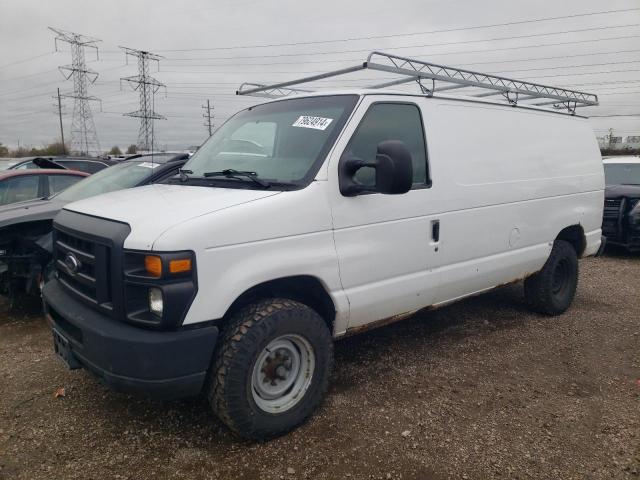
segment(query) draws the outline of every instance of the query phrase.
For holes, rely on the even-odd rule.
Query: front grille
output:
[[[620,209],[622,202],[622,198],[615,199],[607,199],[605,200],[603,217],[607,219],[618,219],[620,213]]]
[[[56,217],[53,223],[53,257],[59,283],[70,294],[91,307],[113,318],[124,318],[123,271],[123,260],[124,242],[130,232],[130,227],[124,223],[74,212],[63,209]]]
[[[110,309],[111,299],[111,282],[110,273],[111,249],[106,245],[98,243],[88,238],[84,238],[80,235],[66,232],[56,228],[54,232],[54,257],[59,280],[66,288],[90,303]]]
[[[623,198],[615,198],[613,199],[605,199],[603,215],[602,232],[610,241],[618,241],[622,234],[621,229],[621,218],[623,206]]]

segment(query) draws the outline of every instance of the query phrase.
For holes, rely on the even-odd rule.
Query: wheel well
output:
[[[288,277],[269,281],[255,286],[246,291],[238,297],[228,309],[224,319],[228,318],[241,308],[250,303],[267,298],[285,298],[297,301],[306,305],[315,310],[325,321],[330,331],[333,332],[333,325],[336,313],[335,305],[321,282],[315,277],[305,275]]]
[[[563,229],[556,238],[556,240],[564,240],[568,242],[573,246],[579,259],[583,254],[586,247],[586,240],[585,236],[584,231],[581,225],[573,225]]]

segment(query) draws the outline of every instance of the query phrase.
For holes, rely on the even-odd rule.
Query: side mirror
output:
[[[407,192],[411,189],[413,181],[413,168],[411,154],[403,142],[396,140],[387,140],[378,144],[376,158],[372,160],[364,160],[354,157],[342,157],[339,163],[339,187],[343,196],[354,196],[364,192],[372,192],[388,194],[402,194]],[[354,177],[358,170],[365,167],[375,168],[375,187],[360,184]]]

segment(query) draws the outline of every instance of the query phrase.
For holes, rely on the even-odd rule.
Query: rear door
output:
[[[43,185],[44,179],[44,175],[22,175],[7,178],[0,182],[0,205],[5,205],[38,198],[44,196],[44,189]]]
[[[438,245],[437,219],[425,215],[432,194],[422,110],[418,102],[399,101],[393,96],[367,96],[363,100],[333,152],[330,162],[329,175],[335,243],[339,261],[341,280],[350,305],[349,329],[403,313],[407,313],[429,305],[433,299],[438,282],[436,273],[429,269],[432,256],[437,255]],[[402,140],[411,152],[414,170],[414,183],[411,191],[402,195],[365,194],[353,197],[342,196],[338,187],[338,163],[341,155],[352,155],[366,160],[375,158],[378,143],[387,140]],[[361,168],[356,177],[362,184],[374,183],[374,171]]]

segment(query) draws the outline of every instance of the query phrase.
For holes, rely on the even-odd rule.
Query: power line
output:
[[[471,63],[465,62],[466,66],[493,64],[516,63],[545,60],[561,59],[601,55],[609,55],[640,52],[640,49],[631,49],[629,50],[621,50],[601,52],[591,52],[582,54],[578,54],[520,59],[497,61],[491,61],[475,62]],[[299,65],[301,62],[271,62],[267,63],[238,63],[234,64],[224,63],[196,65],[187,65],[190,66],[203,66],[207,67],[230,66],[240,66],[291,65]],[[10,81],[57,71],[56,69],[52,69],[21,76],[4,79],[2,81]],[[512,48],[529,48],[572,44],[577,42],[565,42],[561,43],[516,47]],[[339,60],[325,60],[317,62],[302,62],[305,63],[331,63],[353,61],[357,61],[362,59],[341,59]],[[460,52],[436,53],[430,53],[429,56],[444,55],[449,55],[469,53],[476,53],[480,51],[462,51]],[[587,40],[587,42],[633,38],[637,38],[638,34],[631,36],[627,36],[602,39]],[[201,71],[195,72],[183,71],[174,71],[162,70],[166,73],[236,73],[235,71],[229,72],[205,72]],[[320,71],[309,71],[303,72],[297,69],[296,71],[278,72],[269,72],[272,73],[316,73]],[[102,70],[102,72],[124,67],[124,65],[119,65]],[[200,58],[192,58],[188,59],[179,59],[183,61],[207,60]],[[493,51],[503,49],[493,49]]]
[[[560,56],[543,57],[515,60],[465,63],[464,65],[469,66],[490,64],[517,63],[529,61],[546,60],[579,57],[584,56],[614,54],[625,53],[632,53],[640,51],[640,49],[634,49],[630,50],[623,50],[612,52],[596,52],[592,53]],[[622,39],[640,37],[640,35],[631,35],[633,36],[613,37],[611,38],[557,43],[516,47],[510,47],[498,49],[492,49],[492,51],[542,47],[564,45],[569,44]],[[188,65],[193,66],[215,67],[220,66],[267,66],[284,64],[289,65],[299,65],[300,62],[270,62],[268,63],[216,64]],[[485,52],[484,50],[476,50],[474,51],[467,51],[443,53],[429,53],[430,56],[450,55],[459,54]],[[353,61],[357,61],[355,60],[323,60],[318,62],[312,61],[306,61],[302,63],[331,63]],[[298,70],[294,72],[268,72],[271,73],[315,73],[319,72],[318,70],[312,71],[302,71]],[[0,96],[10,95],[14,93],[22,93],[26,89],[22,89],[14,91],[1,93]],[[196,73],[200,74],[227,73],[237,73],[235,72],[183,72],[180,73]],[[55,69],[28,75],[33,76],[55,71]],[[21,77],[16,77],[6,80],[14,80],[27,77],[27,75]],[[106,70],[110,70],[123,67],[117,66]],[[263,72],[245,72],[260,74]],[[34,86],[29,89],[38,88],[40,86]],[[47,84],[57,83],[54,81]],[[168,73],[177,73],[176,71],[170,72]],[[197,59],[186,59],[189,60],[199,60]]]
[[[589,118],[599,118],[618,117],[640,117],[640,113],[635,113],[633,114],[621,114],[601,115],[589,115]]]
[[[546,67],[540,67],[525,69],[502,70],[498,71],[488,72],[486,73],[504,73],[523,72],[545,70],[554,70],[572,68],[580,68],[598,66],[619,65],[633,63],[639,63],[640,59],[636,60],[616,62],[609,62],[586,64],[560,66]],[[303,71],[299,70],[294,72],[276,72],[270,71],[266,72],[245,72],[248,74],[256,74],[260,75],[265,74],[298,74],[305,73],[312,74],[325,72],[320,70],[310,71]],[[234,84],[238,82],[176,82],[172,85],[211,85]],[[345,82],[370,81],[371,78],[364,79],[360,78],[356,78],[354,79],[341,79]],[[382,80],[396,78],[394,77],[375,77]],[[210,72],[212,73],[229,74],[238,72]],[[471,64],[462,64],[462,67],[466,68]]]
[[[499,61],[467,62],[463,62],[463,66],[468,67],[478,65],[519,63],[535,61],[573,58],[582,57],[602,55],[614,55],[625,53],[635,53],[640,52],[640,49],[633,49],[629,50],[622,50],[602,52],[593,52],[582,54],[565,55],[557,56],[507,60]],[[163,70],[164,73],[199,74],[221,74],[238,73],[238,70],[216,71],[197,71],[175,70]],[[269,71],[269,73],[278,74],[307,73],[311,74],[323,72],[325,70],[302,71],[297,69],[286,71]],[[226,66],[230,64],[213,64],[209,65],[186,65],[189,66],[209,66],[213,67]],[[242,64],[245,66],[262,66],[266,64]],[[255,72],[248,71],[243,73],[263,73],[259,71]],[[300,62],[294,63],[299,64]]]
[[[11,81],[21,79],[27,78],[35,76],[39,76],[48,73],[50,73],[58,71],[57,67],[56,69],[50,69],[43,71],[36,72],[29,74],[8,78],[2,79],[3,82]]]
[[[246,63],[227,63],[205,64],[191,64],[186,66],[193,67],[230,66],[262,66],[285,65],[316,64],[357,62],[362,61],[362,58],[355,58],[351,59],[345,58],[333,60],[309,60],[289,62]],[[492,48],[491,53],[499,51],[518,50],[533,48],[537,48],[581,44],[606,41],[623,40],[634,38],[640,38],[640,35],[626,35],[622,36],[583,40],[542,44],[508,47]],[[487,49],[479,50],[466,50],[454,52],[443,52],[437,53],[431,52],[427,53],[429,57],[437,56],[476,53],[487,53]],[[179,61],[194,60],[192,61],[205,60],[215,60],[219,58],[195,58],[191,59],[182,59]],[[406,55],[415,57],[424,55],[422,53],[406,54]],[[182,67],[186,65],[171,65],[169,62],[168,66],[178,66]],[[484,42],[484,40],[479,40],[475,42]],[[390,46],[389,51],[395,48]],[[230,58],[241,58],[239,57],[227,57]]]
[[[492,38],[488,39],[470,40],[449,42],[409,45],[405,46],[398,46],[391,48],[394,50],[410,48],[414,48],[442,46],[488,42],[495,41],[509,40],[527,38],[535,38],[544,36],[557,35],[569,33],[576,33],[605,30],[616,28],[623,28],[639,26],[639,23],[631,24],[593,27],[581,29],[567,30],[552,32]],[[301,56],[330,55],[348,53],[367,53],[371,51],[370,47],[369,49],[361,49],[321,52],[285,53],[254,56],[213,57],[198,60],[238,59],[261,58],[269,58]],[[177,59],[167,58],[171,61],[185,61],[185,59]]]
[[[326,40],[284,43],[247,45],[231,47],[232,46],[204,48],[178,49],[159,50],[163,52],[179,52],[202,51],[231,50],[239,49],[260,48],[305,45],[310,45],[363,40],[393,38],[429,34],[444,33],[496,27],[518,25],[547,21],[591,16],[614,13],[619,13],[640,10],[640,8],[623,9],[602,11],[553,17],[547,17],[535,19],[492,24],[481,25],[426,31],[397,34],[379,35]]]
[[[640,93],[640,91],[634,91],[630,92],[621,92],[609,93],[605,93],[599,94],[599,97],[604,96],[623,95],[628,95],[633,94]]]
[[[6,64],[0,66],[0,70],[2,68],[6,68],[11,66],[20,64],[28,62],[46,56],[51,55],[55,52],[48,52],[46,53],[41,54],[31,57],[29,57],[25,59],[16,61]]]

